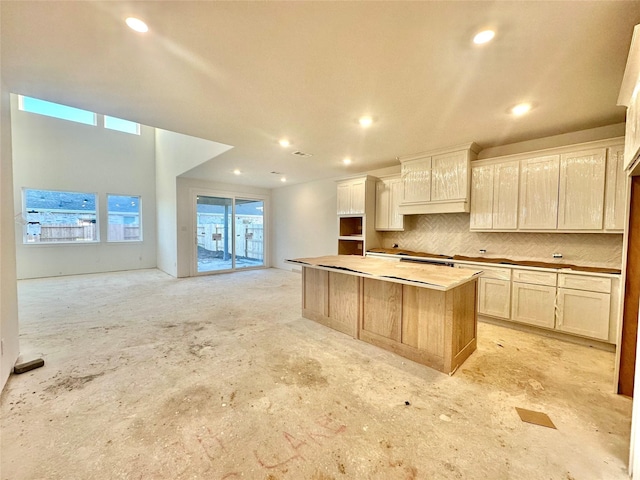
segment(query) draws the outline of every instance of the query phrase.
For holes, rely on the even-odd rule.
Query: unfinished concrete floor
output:
[[[1,399],[1,479],[6,480],[33,479],[314,479],[514,479],[613,480],[626,478],[631,400],[612,394],[614,354],[486,324],[479,324],[479,348],[452,378],[300,317],[300,274],[271,269],[178,280],[154,270],[19,281],[22,350],[27,359],[40,355],[47,362],[43,368],[10,379]],[[520,422],[515,406],[548,413],[558,430]]]

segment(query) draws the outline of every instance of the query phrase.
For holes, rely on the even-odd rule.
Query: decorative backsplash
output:
[[[484,233],[469,231],[469,213],[454,214],[415,215],[405,216],[405,232],[381,232],[382,247],[391,248],[396,244],[403,249],[449,255],[481,256],[510,258],[516,260],[529,260],[611,268],[621,268],[622,260],[622,234],[605,234],[599,233],[587,234],[547,233],[502,233],[498,232]],[[562,253],[563,259],[551,258],[554,253]],[[486,249],[484,256],[479,253],[480,249]]]

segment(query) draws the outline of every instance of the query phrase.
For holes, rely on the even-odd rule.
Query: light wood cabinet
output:
[[[479,147],[473,143],[450,148],[408,156],[400,158],[401,166],[401,177],[403,185],[403,197],[398,212],[405,215],[412,214],[450,213],[469,212],[470,206],[469,202],[471,179],[471,160],[476,158]]]
[[[472,173],[470,230],[516,230],[518,223],[519,161],[513,161],[473,167]]]
[[[604,225],[606,231],[612,231],[623,232],[624,228],[628,178],[623,169],[624,153],[624,145],[607,148],[607,162],[605,192]]]
[[[640,175],[640,162],[638,161],[640,152],[640,63],[637,58],[640,58],[640,25],[635,25],[627,62],[621,87],[617,101],[617,105],[626,106],[627,110],[626,115],[625,138],[623,169],[630,175]]]
[[[602,148],[565,154],[561,155],[560,162],[559,185],[558,222],[557,228],[564,230],[599,230],[603,229],[604,205],[605,173],[606,169],[606,149]]]
[[[541,230],[556,229],[557,225],[558,197],[559,169],[559,155],[552,155],[521,160],[520,189],[519,227],[523,230]]]
[[[399,175],[382,178],[376,182],[376,197],[375,226],[376,230],[395,231],[400,231],[404,230],[404,216],[399,213],[399,206],[403,196],[403,184]]]

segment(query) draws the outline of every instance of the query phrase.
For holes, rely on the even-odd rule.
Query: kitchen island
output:
[[[477,277],[482,271],[465,270],[436,265],[426,265],[347,255],[321,257],[287,260],[302,267],[302,316],[445,373],[452,374],[476,348],[476,299]]]

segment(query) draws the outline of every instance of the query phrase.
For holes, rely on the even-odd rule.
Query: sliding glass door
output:
[[[244,199],[231,197],[196,195],[196,241],[197,245],[196,260],[196,273],[206,273],[264,266],[264,201],[256,199]]]

